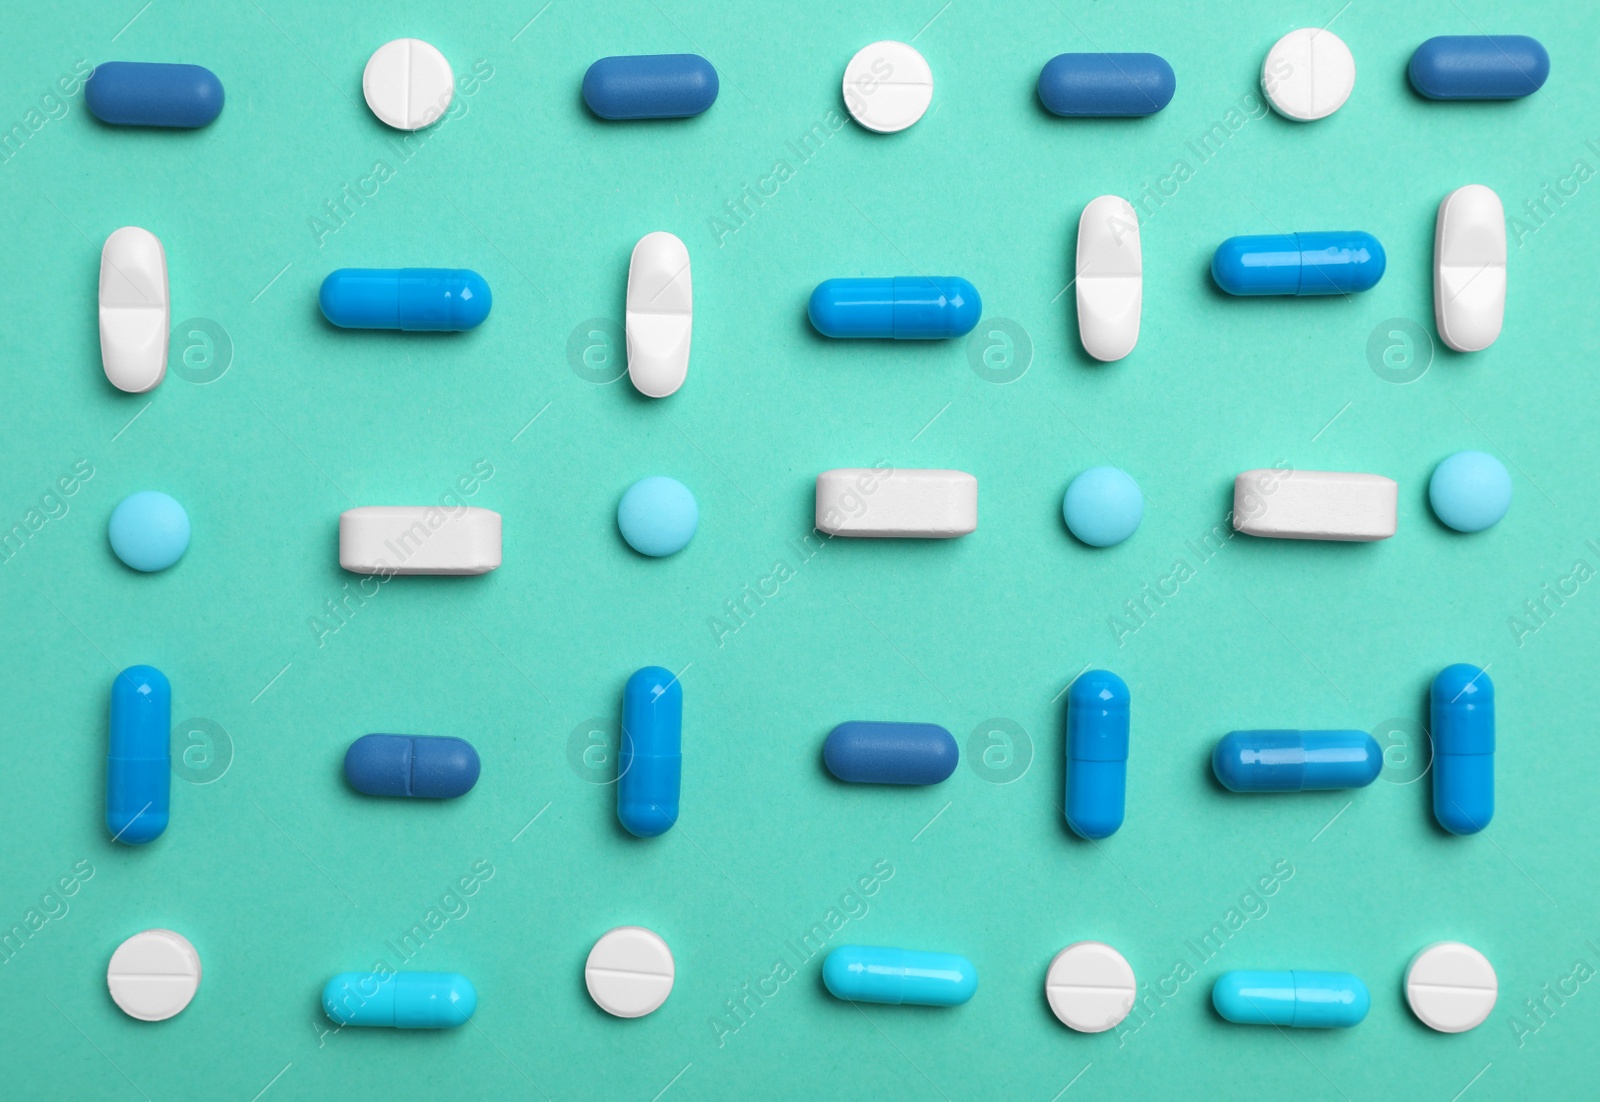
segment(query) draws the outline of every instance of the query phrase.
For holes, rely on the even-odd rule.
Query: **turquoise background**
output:
[[[0,809],[2,1067],[16,1098],[993,1098],[1568,1098],[1592,1092],[1600,1008],[1593,681],[1600,622],[1595,269],[1600,230],[1595,7],[1501,2],[1141,4],[918,2],[719,5],[681,1],[478,5],[122,2],[12,7],[0,20],[0,130],[22,127],[0,163],[7,401],[0,403],[0,523],[25,532],[0,565],[10,752]],[[1469,181],[1492,186],[1513,218],[1505,334],[1485,353],[1413,348],[1413,382],[1382,378],[1367,350],[1408,319],[1432,335],[1431,254],[1436,204]],[[433,503],[459,485],[505,517],[505,566],[484,578],[395,578],[366,599],[336,563],[337,515],[353,505]],[[804,558],[817,472],[878,462],[970,470],[981,483],[979,531],[949,543],[834,542]],[[1401,484],[1398,536],[1375,546],[1200,538],[1225,521],[1236,472],[1275,464],[1383,473]],[[115,670],[141,662],[171,677],[179,759],[167,834],[140,850],[112,846],[102,825],[107,698]],[[1080,351],[1069,281],[1078,212],[1097,194],[1153,195],[1181,160],[1188,177],[1146,211],[1144,330],[1131,357],[1101,366]],[[147,396],[115,392],[100,371],[94,299],[101,242],[127,223],[152,229],[166,245],[177,339],[167,381]],[[1498,816],[1479,837],[1446,837],[1429,815],[1424,690],[1441,667],[1485,664],[1499,695]],[[1256,799],[1226,794],[1209,778],[1208,749],[1233,727],[1373,728],[1392,747],[1385,777],[1362,792]],[[606,773],[624,679],[647,663],[683,671],[685,767],[680,825],[649,843],[620,832]],[[1209,283],[1209,253],[1231,234],[1347,227],[1374,232],[1389,250],[1386,278],[1349,300],[1234,300]],[[937,344],[824,341],[806,325],[805,300],[824,277],[962,274],[982,291],[987,318],[972,338]],[[1098,846],[1071,837],[1060,816],[1063,689],[1090,665],[1117,671],[1134,694],[1127,825]],[[645,401],[616,377],[627,258],[640,235],[675,231],[692,254],[697,313],[689,382],[670,400]],[[317,313],[316,287],[334,267],[472,266],[494,287],[493,315],[458,336],[336,331]],[[845,1005],[789,946],[830,922],[830,940],[962,952],[979,968],[977,997],[954,1011]],[[398,942],[421,926],[408,968],[463,972],[481,995],[472,1025],[441,1034],[330,1029],[316,996],[334,972],[402,963]],[[228,91],[220,120],[192,134],[103,128],[56,83],[109,58],[205,63]],[[1358,972],[1375,996],[1365,1024],[1336,1034],[1233,1027],[1211,1012],[1208,988],[1224,969],[1294,967]],[[1534,34],[1553,55],[1548,87],[1514,104],[1430,104],[1408,91],[1406,60],[1432,34]],[[371,730],[463,735],[482,753],[483,779],[467,798],[437,806],[359,798],[339,775],[345,747]],[[686,123],[602,124],[579,101],[582,72],[601,55],[695,50],[723,76],[715,108]],[[820,767],[825,732],[851,718],[940,722],[963,744],[962,768],[932,791],[846,790]],[[1154,50],[1177,70],[1175,100],[1146,121],[1062,121],[1038,107],[1033,82],[1056,52]],[[1360,64],[1353,98],[1331,119],[1299,126],[1265,113],[1253,93],[1262,58],[1280,34],[1330,20]],[[408,34],[439,46],[462,81],[452,116],[405,147],[362,104],[360,72],[378,44]],[[1461,1037],[1430,1033],[1405,1009],[1400,981],[1410,956],[1436,939],[1464,939],[1494,962],[1502,997],[1488,1023]],[[842,66],[862,44],[914,37],[937,77],[933,109],[905,134],[873,136],[840,116]],[[205,961],[198,998],[162,1025],[126,1019],[107,998],[103,970],[121,940],[153,925],[182,931]],[[1118,946],[1144,983],[1140,1015],[1098,1037],[1064,1030],[1041,995],[1049,959],[1080,938]],[[643,1021],[610,1020],[587,1000],[581,966],[593,940],[619,923],[659,930],[678,960],[671,1000]],[[1449,533],[1425,504],[1431,467],[1464,447],[1502,456],[1516,481],[1510,516],[1480,536]],[[1073,474],[1107,462],[1129,470],[1149,499],[1143,527],[1123,546],[1093,551],[1065,533],[1059,500]],[[699,498],[701,530],[684,553],[656,562],[629,552],[613,523],[622,490],[652,473],[680,478]],[[189,509],[194,542],[175,569],[138,576],[112,558],[104,526],[125,494],[168,491]],[[735,223],[726,208],[783,160],[789,177]],[[329,212],[383,163],[375,194]],[[1217,925],[1228,935],[1209,961],[1190,947]],[[780,958],[797,974],[758,995]]]

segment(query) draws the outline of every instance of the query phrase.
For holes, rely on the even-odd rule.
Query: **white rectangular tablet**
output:
[[[1505,216],[1501,201],[1495,192],[1484,185],[1466,185],[1450,193],[1441,203],[1437,214],[1434,265],[1434,285],[1437,329],[1443,342],[1454,350],[1464,352],[1480,351],[1494,343],[1502,329],[1507,287],[1507,249]]]
[[[393,575],[479,575],[499,568],[502,560],[502,517],[495,511],[473,507],[436,506],[365,506],[342,512],[339,526],[340,566],[355,573]]]
[[[1268,469],[1245,471],[1236,477],[1234,489],[1233,526],[1238,531],[1260,537],[1346,541],[1373,541],[1391,538],[1396,530],[1397,482],[1374,474]]]
[[[977,479],[962,471],[929,469],[898,470],[880,467],[838,469],[821,472],[816,481],[815,521],[818,531],[840,536],[876,538],[951,538],[968,534],[977,528]]]

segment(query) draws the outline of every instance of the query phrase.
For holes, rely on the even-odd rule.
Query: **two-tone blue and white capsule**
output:
[[[1373,737],[1365,731],[1248,730],[1231,732],[1219,741],[1212,755],[1213,770],[1219,782],[1233,792],[1292,792],[1348,789],[1366,787],[1380,774],[1383,766],[1382,751]]]
[[[140,665],[122,670],[114,680],[111,696],[106,792],[106,826],[116,841],[131,845],[151,842],[168,826],[171,774],[170,743],[171,727],[171,690],[167,677],[153,667]]]
[[[830,993],[842,1000],[898,1005],[953,1006],[969,1001],[978,987],[976,971],[971,961],[957,954],[918,951],[889,947],[842,945],[830,952],[823,963],[823,981]]]
[[[1107,838],[1122,825],[1125,811],[1125,795],[1130,723],[1130,695],[1127,685],[1115,674],[1101,670],[1089,670],[1079,676],[1069,689],[1067,705],[1067,773],[1065,797],[1065,817],[1070,827],[1082,837],[1092,840]]]
[[[1368,290],[1379,282],[1386,268],[1386,254],[1380,242],[1370,234],[1360,231],[1330,231],[1234,237],[1225,240],[1215,251],[1211,265],[1212,278],[1223,291],[1238,296],[1290,295],[1305,296],[1354,293]]]
[[[983,308],[976,287],[961,277],[904,276],[885,278],[839,278],[826,280],[815,288],[808,305],[808,317],[821,335],[837,338],[944,339],[967,335],[978,323]]]
[[[1495,718],[1493,685],[1484,670],[1470,664],[1454,664],[1441,671],[1431,684],[1430,695],[1434,816],[1442,827],[1457,835],[1474,834],[1486,828],[1495,811],[1494,790]]]
[[[458,331],[474,329],[487,318],[493,301],[489,286],[480,274],[466,269],[407,268],[403,269],[350,269],[332,271],[320,287],[319,304],[326,319],[337,327],[363,329],[394,329],[408,331]]]
[[[682,688],[675,674],[663,667],[645,667],[632,674],[624,689],[621,738],[618,757],[617,812],[621,825],[636,837],[656,837],[671,828],[678,819],[681,778]]]
[[[1362,980],[1351,973],[1296,971],[1231,971],[1218,978],[1212,992],[1213,1006],[1222,1017],[1234,1023],[1304,1028],[1347,1028],[1361,1023],[1370,1008],[1370,993]]]
[[[323,1009],[328,1018],[339,1025],[398,1028],[454,1028],[467,1022],[474,1015],[478,995],[472,983],[460,974],[427,972],[395,972],[371,973],[347,972],[335,976],[326,984],[322,994]]]

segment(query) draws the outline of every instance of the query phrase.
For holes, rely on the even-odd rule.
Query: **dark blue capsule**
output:
[[[1408,69],[1410,83],[1420,95],[1433,100],[1501,100],[1525,97],[1539,90],[1548,78],[1550,62],[1547,50],[1535,39],[1524,36],[1441,36],[1428,39],[1413,54]]]
[[[1495,717],[1493,686],[1483,669],[1470,664],[1455,664],[1444,669],[1432,682],[1430,696],[1434,814],[1442,828],[1459,835],[1475,834],[1488,825],[1495,811],[1494,791]]]
[[[835,777],[845,782],[910,785],[929,785],[941,783],[951,775],[958,764],[959,752],[955,739],[944,727],[935,724],[851,721],[835,726],[824,743],[824,762]]]
[[[594,114],[608,120],[679,118],[699,115],[716,101],[719,89],[718,74],[708,60],[694,53],[606,57],[596,61],[585,74],[582,89],[583,99]]]
[[[353,742],[345,755],[344,770],[347,781],[358,791],[370,796],[415,797],[440,799],[458,797],[471,790],[480,775],[480,760],[475,750],[466,740],[445,736],[417,736],[386,734],[368,734]]]
[[[111,696],[106,798],[106,825],[116,841],[130,845],[150,842],[165,831],[169,817],[170,777],[171,690],[167,678],[153,667],[140,665],[122,670],[114,680]]]
[[[1066,53],[1053,58],[1042,68],[1038,81],[1038,95],[1043,105],[1054,114],[1069,117],[1130,117],[1151,115],[1163,109],[1170,101],[1175,91],[1175,74],[1167,61],[1158,55],[1146,53],[1107,54],[1103,53]]]
[[[106,62],[96,67],[84,85],[85,102],[90,113],[105,124],[173,128],[197,128],[210,124],[220,113],[224,104],[224,91],[219,79],[209,70],[198,65],[131,62]]]
[[[1069,689],[1067,707],[1067,774],[1064,812],[1069,826],[1082,837],[1095,841],[1111,836],[1124,821],[1127,760],[1129,755],[1130,697],[1127,685],[1114,673],[1093,669],[1080,675]]]
[[[1219,782],[1233,792],[1290,792],[1360,788],[1374,781],[1383,767],[1382,751],[1373,737],[1365,731],[1248,730],[1231,732],[1220,740],[1213,753],[1212,765]]]

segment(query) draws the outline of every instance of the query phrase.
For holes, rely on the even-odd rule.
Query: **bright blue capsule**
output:
[[[823,981],[830,993],[842,1000],[900,1005],[955,1006],[969,1001],[977,988],[976,969],[969,960],[956,954],[917,951],[897,948],[841,945],[828,954],[823,965]]]
[[[1148,116],[1161,110],[1169,103],[1175,91],[1175,75],[1169,63],[1158,55],[1146,53],[1068,53],[1058,55],[1045,64],[1038,79],[1038,95],[1043,105],[1055,115],[1070,117],[1117,117]]]
[[[1538,40],[1524,36],[1441,36],[1428,39],[1413,54],[1408,69],[1410,83],[1420,95],[1433,100],[1499,100],[1520,98],[1538,91],[1546,81],[1550,67],[1549,54]]]
[[[1232,237],[1223,242],[1214,253],[1210,270],[1216,283],[1226,293],[1242,296],[1275,295],[1320,295],[1366,291],[1378,283],[1385,271],[1386,253],[1375,237],[1362,231],[1327,231],[1306,233]]]
[[[1442,828],[1459,835],[1478,833],[1486,827],[1494,815],[1494,778],[1495,726],[1493,685],[1483,670],[1471,664],[1455,664],[1444,669],[1432,682],[1430,694],[1434,815]]]
[[[1371,735],[1363,731],[1248,730],[1231,732],[1219,741],[1211,758],[1217,780],[1233,792],[1290,792],[1362,788],[1375,781],[1383,766],[1382,750]]]
[[[459,269],[408,268],[404,269],[340,269],[330,273],[321,286],[319,302],[327,321],[342,328],[375,329],[397,329],[407,331],[456,331],[473,329],[484,321],[490,312],[492,297],[485,279],[473,270]]]
[[[618,757],[617,810],[619,821],[631,833],[639,837],[656,837],[671,828],[678,819],[681,775],[682,687],[673,672],[660,667],[645,667],[635,672],[625,685],[620,745]]]
[[[824,761],[831,774],[845,782],[910,785],[929,785],[941,783],[953,773],[959,761],[959,748],[948,730],[936,724],[852,721],[838,725],[831,731],[824,744]]]
[[[1346,1028],[1361,1023],[1370,1009],[1370,993],[1362,980],[1350,973],[1297,971],[1231,971],[1218,978],[1211,994],[1214,1007],[1223,1018],[1235,1023],[1303,1028]]]
[[[111,693],[110,732],[107,765],[106,824],[115,841],[130,844],[148,843],[160,835],[168,826],[171,770],[170,748],[171,716],[171,690],[167,678],[153,667],[140,665],[127,668],[116,676]]]
[[[463,976],[454,973],[412,972],[365,973],[348,972],[334,976],[326,985],[322,994],[323,1008],[329,1019],[339,1025],[403,1028],[452,1028],[462,1025],[472,1017],[477,1005],[477,995],[473,984]]]
[[[978,293],[971,283],[962,278],[912,276],[885,278],[843,278],[826,280],[816,287],[809,301],[808,312],[811,323],[824,336],[839,338],[943,339],[968,334],[980,320],[982,306]]]
[[[1127,758],[1129,753],[1130,697],[1127,685],[1114,673],[1092,669],[1080,675],[1069,689],[1067,705],[1067,768],[1065,815],[1069,826],[1082,837],[1095,841],[1112,835],[1124,820]]]
[[[480,760],[474,748],[466,740],[445,736],[414,736],[387,734],[368,734],[354,741],[347,751],[344,762],[345,779],[358,791],[373,796],[451,798],[463,795],[475,785],[480,773]]]
[[[582,84],[583,98],[592,112],[603,119],[615,120],[678,118],[694,116],[706,111],[716,100],[719,89],[718,73],[706,58],[692,53],[605,57],[593,63],[587,71]]]
[[[224,104],[224,90],[218,78],[206,68],[190,64],[107,62],[96,67],[84,85],[85,104],[92,115],[106,124],[174,128],[197,128],[210,124],[220,113]]]

